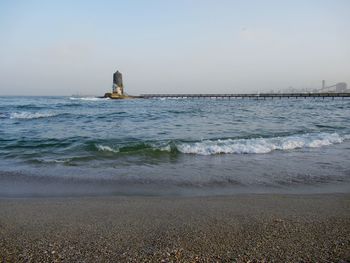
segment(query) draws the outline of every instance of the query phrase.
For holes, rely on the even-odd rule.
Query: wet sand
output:
[[[275,195],[265,194],[259,195],[244,194],[239,195],[215,197],[124,197],[24,198],[0,198],[0,262],[162,262],[246,262],[250,260],[284,262],[329,262],[343,262],[350,261],[350,194],[294,195]]]

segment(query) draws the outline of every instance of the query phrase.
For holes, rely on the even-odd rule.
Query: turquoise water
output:
[[[283,99],[265,100],[243,99],[162,99],[111,100],[87,97],[83,98],[67,97],[0,97],[0,195],[121,194],[149,194],[153,195],[182,194],[190,195],[205,194],[227,194],[245,192],[341,192],[350,190],[350,99]]]

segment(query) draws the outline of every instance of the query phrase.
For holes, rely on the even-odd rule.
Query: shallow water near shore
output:
[[[350,192],[350,99],[276,99],[272,100],[234,99],[155,99],[113,100],[88,97],[0,97],[0,196],[51,195],[143,195],[209,195],[243,193],[295,193]]]

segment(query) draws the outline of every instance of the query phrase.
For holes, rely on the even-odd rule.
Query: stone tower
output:
[[[118,71],[116,71],[113,75],[113,93],[115,93],[119,95],[124,95],[124,89],[123,85],[122,74]]]

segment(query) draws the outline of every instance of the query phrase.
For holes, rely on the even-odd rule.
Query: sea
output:
[[[301,194],[350,192],[350,99],[334,98],[245,99],[209,98],[203,99],[187,98],[111,100],[91,97],[14,97],[0,97],[0,196],[22,197],[29,196],[89,196],[112,195],[181,196],[204,196],[218,195],[276,193]]]

